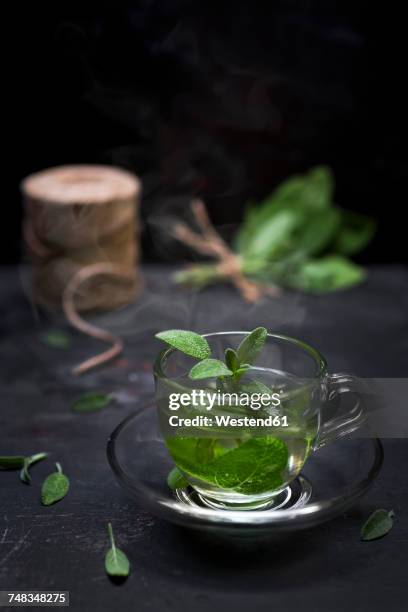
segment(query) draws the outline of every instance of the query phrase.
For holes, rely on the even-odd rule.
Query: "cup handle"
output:
[[[336,373],[327,376],[328,401],[330,401],[346,393],[352,393],[355,397],[355,401],[352,407],[348,411],[321,424],[314,448],[314,450],[318,450],[327,444],[350,434],[360,427],[365,420],[365,414],[362,405],[362,399],[358,390],[358,379],[352,375],[344,373]]]

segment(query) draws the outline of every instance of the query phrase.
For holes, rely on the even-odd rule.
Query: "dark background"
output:
[[[66,163],[114,163],[135,171],[143,180],[144,259],[159,259],[163,253],[155,247],[149,222],[164,203],[183,205],[191,194],[203,195],[216,224],[237,224],[248,199],[264,197],[286,176],[323,162],[333,168],[337,182],[336,201],[343,207],[371,214],[379,219],[379,230],[373,243],[360,257],[361,262],[398,262],[407,260],[403,212],[406,207],[406,140],[404,130],[407,101],[403,83],[406,79],[405,20],[399,3],[339,2],[329,0],[250,2],[243,0],[213,2],[144,0],[131,2],[71,3],[18,3],[2,17],[2,34],[7,40],[3,54],[4,115],[3,146],[6,180],[0,248],[1,262],[10,263],[20,260],[21,199],[17,185],[25,175],[46,167]]]

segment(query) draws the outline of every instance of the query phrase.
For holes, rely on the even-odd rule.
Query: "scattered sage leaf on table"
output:
[[[56,471],[48,476],[43,483],[41,493],[41,501],[43,505],[48,506],[57,502],[64,498],[68,492],[70,484],[67,476],[62,473],[62,469],[60,464],[56,462]]]
[[[196,380],[201,379],[212,377],[231,376],[233,373],[223,362],[217,359],[208,358],[201,361],[191,368],[189,374],[189,378]]]
[[[96,392],[91,392],[85,394],[73,402],[72,407],[72,411],[79,413],[85,413],[98,411],[102,409],[108,405],[112,400],[112,395]]]
[[[64,349],[68,349],[71,343],[71,339],[65,332],[57,330],[51,330],[42,336],[43,343],[53,348]]]
[[[31,484],[31,477],[29,473],[29,468],[36,463],[44,459],[48,456],[48,453],[41,452],[43,453],[38,453],[28,457],[25,457],[22,468],[20,472],[20,479],[23,483],[27,484]]]
[[[126,577],[129,575],[130,563],[125,553],[116,547],[111,522],[108,525],[108,530],[111,547],[107,552],[105,558],[105,568],[108,575],[114,577]]]
[[[261,351],[265,343],[267,336],[267,330],[263,327],[258,327],[251,332],[240,344],[237,350],[237,354],[240,364],[253,364],[258,355]]]
[[[394,512],[382,509],[378,509],[372,513],[363,526],[361,530],[361,539],[364,541],[368,541],[380,538],[388,533],[393,526],[393,522]]]
[[[211,350],[206,339],[202,336],[194,332],[183,330],[179,330],[169,330],[161,332],[155,335],[155,337],[165,342],[171,346],[190,356],[199,359],[207,359],[211,354]]]
[[[169,473],[167,477],[167,483],[170,489],[174,490],[184,488],[189,484],[187,480],[182,473],[177,467],[174,467]]]
[[[25,457],[23,456],[0,456],[0,469],[7,470],[21,469],[24,465]]]
[[[7,470],[15,470],[20,469],[20,480],[26,484],[30,484],[31,480],[30,476],[29,471],[30,466],[47,457],[49,454],[42,452],[27,457],[23,456],[0,456],[0,469]]]

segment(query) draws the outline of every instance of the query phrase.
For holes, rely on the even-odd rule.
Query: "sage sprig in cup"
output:
[[[361,411],[357,403],[347,416],[331,422],[325,418],[324,409],[330,397],[351,389],[352,377],[341,376],[341,385],[337,375],[328,375],[325,361],[318,351],[299,340],[270,333],[262,326],[250,332],[220,332],[203,335],[184,330],[170,330],[157,334],[157,338],[170,346],[158,355],[155,365],[156,400],[161,429],[167,448],[178,469],[200,496],[203,503],[212,507],[246,509],[272,507],[279,494],[297,477],[310,454],[328,441],[355,429],[361,420]],[[194,422],[198,425],[173,427],[169,426],[174,409],[172,398],[176,395],[194,398],[212,394],[218,398],[211,406],[205,401],[178,406],[179,423]],[[244,395],[259,398],[262,394],[280,398],[279,402],[264,406],[256,404],[256,413],[253,407],[240,401]],[[233,420],[242,424],[238,427],[228,426]],[[186,417],[201,416],[200,422]],[[268,426],[258,426],[263,418]]]

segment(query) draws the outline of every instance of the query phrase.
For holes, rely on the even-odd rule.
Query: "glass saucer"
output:
[[[227,510],[207,507],[200,499],[199,495],[189,487],[173,492],[168,487],[165,479],[174,465],[159,431],[155,406],[151,403],[142,410],[130,415],[115,429],[108,440],[107,453],[110,465],[119,482],[135,499],[139,504],[158,516],[178,524],[194,528],[242,534],[249,534],[267,532],[289,531],[311,527],[341,514],[366,492],[380,472],[383,461],[383,449],[379,439],[361,438],[344,438],[329,445],[312,454],[306,463],[300,476],[283,492],[273,508],[250,510]]]

